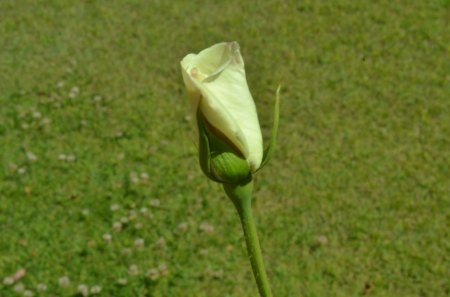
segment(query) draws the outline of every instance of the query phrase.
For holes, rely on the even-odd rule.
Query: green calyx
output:
[[[217,178],[218,179],[225,183],[238,183],[249,178],[250,174],[250,169],[248,165],[247,161],[239,157],[233,152],[225,152],[217,154],[213,154],[211,158],[211,167],[212,171]]]
[[[197,122],[199,134],[199,158],[201,169],[208,178],[220,183],[231,184],[240,183],[251,179],[251,173],[249,165],[242,155],[226,137],[209,124],[199,109],[197,112]]]

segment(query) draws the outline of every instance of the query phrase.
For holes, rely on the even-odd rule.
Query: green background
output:
[[[246,63],[247,79],[256,103],[264,137],[269,139],[275,90],[282,83],[281,119],[278,145],[273,161],[256,175],[254,211],[274,296],[448,296],[450,292],[450,226],[449,147],[450,121],[449,0],[385,1],[118,1],[24,1],[1,0],[0,5],[0,281],[0,296],[23,296],[16,284],[22,284],[36,296],[76,296],[78,285],[101,286],[100,296],[257,296],[237,215],[220,186],[204,178],[198,166],[195,130],[178,63],[189,52],[197,52],[220,41],[238,40]],[[11,286],[7,279],[22,267],[27,274]],[[67,287],[60,287],[59,278],[66,276],[71,280]],[[150,268],[159,273],[153,280],[146,276]],[[112,224],[123,221],[122,231],[115,231]],[[47,285],[45,293],[37,289],[38,283]]]

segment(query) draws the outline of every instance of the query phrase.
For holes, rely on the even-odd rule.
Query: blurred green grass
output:
[[[3,280],[23,267],[27,275],[18,282],[37,296],[75,296],[79,285],[102,286],[101,296],[257,296],[244,246],[237,215],[219,186],[204,179],[197,163],[195,134],[178,62],[185,55],[225,40],[237,40],[241,45],[250,86],[256,102],[264,135],[269,137],[274,93],[279,82],[283,84],[279,144],[274,160],[257,176],[254,208],[274,296],[449,296],[448,277],[450,273],[449,156],[450,113],[448,1],[234,1],[2,1],[0,5],[0,256],[0,296],[20,296],[15,285],[7,285]],[[148,269],[161,269],[154,281],[146,276]],[[63,289],[57,280],[67,275],[71,283]],[[36,287],[40,282],[47,286],[47,292],[39,292]],[[122,222],[122,231],[115,231],[112,224]],[[112,236],[111,243],[104,239],[104,234]],[[139,267],[134,276],[132,265]]]

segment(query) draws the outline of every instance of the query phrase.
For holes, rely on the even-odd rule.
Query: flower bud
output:
[[[222,183],[236,184],[250,180],[253,173],[262,168],[270,158],[273,152],[278,124],[278,89],[276,102],[274,128],[271,141],[267,149],[263,150],[262,135],[254,101],[247,84],[244,62],[237,42],[224,42],[212,46],[202,51],[198,54],[189,54],[181,60],[181,66],[183,79],[190,98],[199,133],[199,147],[200,163],[202,170],[210,179]]]
[[[239,152],[226,138],[223,134],[212,128],[199,111],[198,113],[197,120],[199,135],[199,159],[202,170],[206,176],[215,181],[223,183],[239,183],[249,179],[251,175],[250,167],[244,157]]]

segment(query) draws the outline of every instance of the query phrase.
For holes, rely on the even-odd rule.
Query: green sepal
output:
[[[220,182],[214,175],[211,171],[211,165],[210,167],[211,160],[211,156],[208,133],[205,124],[203,117],[198,109],[197,114],[197,122],[199,137],[199,161],[201,169],[205,175],[213,181]]]
[[[251,173],[250,168],[247,162],[243,157],[225,137],[224,135],[217,135],[218,133],[207,121],[199,109],[197,112],[197,122],[199,133],[199,158],[200,166],[205,175],[212,180],[221,183],[238,183],[247,180],[251,177]]]
[[[276,145],[276,141],[278,132],[279,122],[280,99],[280,95],[279,95],[281,87],[280,85],[279,85],[276,92],[276,97],[275,101],[274,114],[273,125],[272,129],[271,138],[269,144],[264,150],[262,161],[260,166],[257,171],[263,168],[271,159],[274,153]]]

